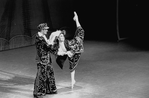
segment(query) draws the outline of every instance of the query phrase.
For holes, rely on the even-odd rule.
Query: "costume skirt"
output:
[[[60,68],[63,69],[64,64],[67,58],[68,57],[69,63],[69,66],[70,72],[74,71],[78,64],[81,54],[82,53],[77,53],[75,54],[71,57],[69,57],[66,55],[62,56],[57,56],[56,61]]]

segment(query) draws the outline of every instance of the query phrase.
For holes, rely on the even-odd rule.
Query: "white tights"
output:
[[[75,80],[75,70],[71,72],[71,87],[73,90],[74,85],[76,81]]]

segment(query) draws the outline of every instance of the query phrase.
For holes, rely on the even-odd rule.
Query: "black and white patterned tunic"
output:
[[[84,31],[82,27],[80,26],[78,27],[77,27],[74,38],[71,40],[65,40],[65,41],[64,43],[67,50],[68,51],[72,51],[70,52],[74,55],[71,57],[69,57],[66,55],[62,56],[57,56],[56,60],[57,64],[61,67],[59,68],[63,68],[64,63],[67,58],[68,57],[69,63],[70,66],[69,67],[70,71],[72,72],[77,66],[82,52],[84,52],[84,48],[83,44],[84,38]]]
[[[51,56],[51,52],[54,53],[54,51],[52,47],[53,46],[48,46],[46,42],[43,37],[40,37],[37,33],[36,37],[35,42],[37,53],[36,59],[37,63],[37,72],[34,84],[34,88],[33,95],[36,96],[40,96],[42,95],[55,93],[57,90],[55,82],[54,72],[53,70]]]

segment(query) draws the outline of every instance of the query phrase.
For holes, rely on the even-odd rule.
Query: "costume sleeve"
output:
[[[37,34],[35,41],[35,43],[37,50],[41,50],[41,49],[45,51],[48,51],[53,54],[56,54],[57,50],[57,45],[56,44],[52,45],[50,45],[43,39],[45,38],[39,37]]]
[[[45,46],[42,40],[44,40],[42,38],[37,35],[36,34],[35,43],[37,51],[36,60],[39,62],[43,61],[41,59],[45,53]]]
[[[56,43],[52,45],[48,45],[48,49],[50,52],[51,53],[55,55],[57,55],[58,49],[58,44]]]
[[[49,49],[51,52],[51,46],[47,46],[47,44],[43,37],[39,37],[37,34],[35,41],[35,43],[37,51],[36,57],[36,61],[41,63],[44,64],[51,63],[52,62],[51,57],[49,53]]]
[[[37,50],[43,49],[43,43],[41,38],[37,35],[36,34],[35,43]]]

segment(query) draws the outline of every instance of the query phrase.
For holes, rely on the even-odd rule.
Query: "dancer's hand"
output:
[[[70,51],[66,51],[68,52],[66,54],[70,57],[74,56],[72,55],[74,54]]]
[[[54,39],[55,40],[57,36],[60,36],[58,35],[62,32],[59,30],[52,32],[48,40],[48,44],[51,45],[55,44],[54,43]]]
[[[67,54],[67,52],[60,52],[60,50],[57,54],[62,56]]]

